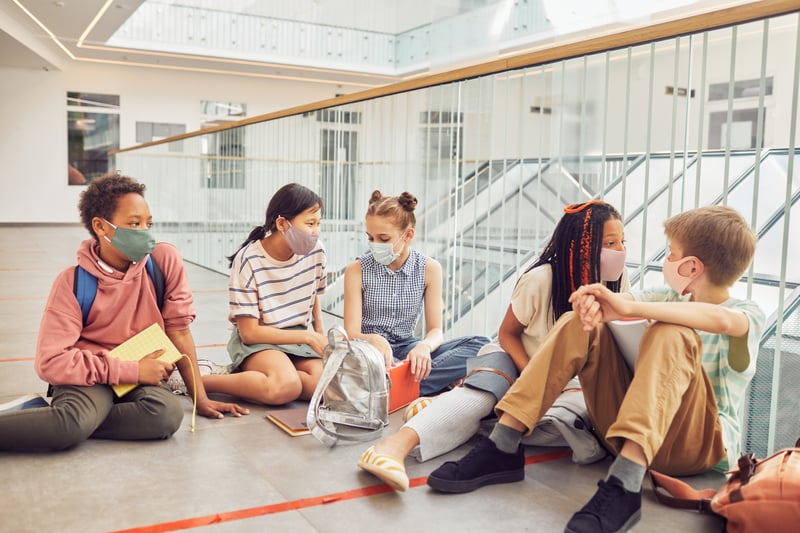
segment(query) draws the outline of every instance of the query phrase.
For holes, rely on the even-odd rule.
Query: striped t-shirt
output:
[[[729,355],[731,351],[730,339],[728,335],[696,330],[702,342],[703,366],[713,387],[723,434],[723,441],[728,455],[714,469],[724,471],[731,465],[735,465],[741,453],[741,423],[746,389],[755,372],[760,339],[765,326],[765,316],[762,310],[752,301],[730,298],[719,305],[725,308],[743,312],[749,320],[749,329],[746,342],[735,344],[733,349],[748,350],[749,358],[749,367],[740,373],[729,365]],[[690,295],[682,296],[668,286],[631,293],[637,301],[687,301]]]
[[[229,320],[235,323],[236,317],[247,316],[259,319],[259,324],[281,328],[309,324],[314,303],[317,296],[325,291],[326,283],[326,251],[320,240],[311,252],[304,256],[294,255],[286,261],[279,261],[271,257],[262,246],[261,241],[257,240],[249,244],[237,253],[232,265],[229,282]]]
[[[411,248],[409,255],[403,266],[396,272],[377,262],[370,252],[359,258],[362,271],[362,334],[380,334],[392,344],[412,337],[423,308],[423,302],[425,287],[425,268],[426,256]]]

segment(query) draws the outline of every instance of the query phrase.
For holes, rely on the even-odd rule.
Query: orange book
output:
[[[404,407],[420,396],[420,383],[414,381],[413,376],[410,371],[410,364],[407,359],[389,368],[389,375],[391,383],[391,387],[389,391],[389,412],[391,413]]]
[[[272,411],[267,412],[266,418],[277,425],[280,428],[291,436],[298,436],[311,433],[306,423],[306,418],[308,410],[307,406],[302,407],[298,407]]]

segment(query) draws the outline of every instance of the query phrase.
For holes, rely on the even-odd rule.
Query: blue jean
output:
[[[475,356],[481,347],[491,341],[487,336],[464,336],[445,341],[435,350],[431,354],[432,363],[430,375],[420,383],[420,394],[424,396],[436,394],[444,390],[452,383],[466,375],[467,369],[467,360]],[[417,337],[411,337],[391,344],[395,361],[405,360],[408,354],[421,339]]]

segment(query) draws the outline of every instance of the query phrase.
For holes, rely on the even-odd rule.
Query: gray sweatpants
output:
[[[167,439],[179,428],[183,417],[183,409],[178,398],[163,386],[140,385],[121,398],[116,397],[111,387],[107,385],[87,386],[55,386],[51,406],[8,413],[0,416],[0,451],[56,451],[70,448],[90,438],[125,440]]]

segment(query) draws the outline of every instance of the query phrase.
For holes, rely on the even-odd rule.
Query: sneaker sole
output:
[[[473,491],[483,486],[494,484],[502,484],[522,481],[525,477],[524,468],[520,470],[486,474],[482,476],[469,480],[448,480],[429,476],[427,480],[428,486],[440,492],[453,493],[464,493]]]
[[[641,517],[641,509],[639,509],[618,529],[609,533],[622,533],[626,532],[632,528],[635,524],[639,522]],[[565,533],[580,533],[582,532],[577,532],[567,527],[565,529]]]

